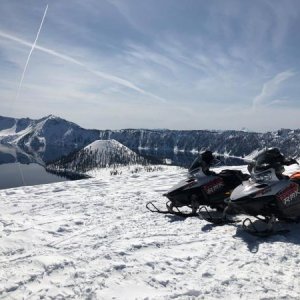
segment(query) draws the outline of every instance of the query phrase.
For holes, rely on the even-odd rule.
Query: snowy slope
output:
[[[0,298],[17,299],[201,299],[299,299],[300,291],[300,239],[299,235],[300,225],[289,224],[285,226],[292,230],[288,235],[275,236],[265,239],[250,236],[239,229],[241,225],[214,227],[199,218],[181,219],[177,217],[158,215],[148,212],[145,207],[145,202],[155,200],[162,204],[165,200],[162,195],[167,189],[185,176],[185,170],[174,167],[163,166],[163,170],[147,172],[143,169],[139,172],[131,172],[126,166],[122,170],[122,175],[111,176],[109,169],[90,171],[97,178],[73,182],[67,182],[29,187],[24,187],[0,191]]]
[[[0,116],[0,142],[3,143],[7,143],[16,145],[22,137],[26,136],[28,134],[34,130],[35,125],[38,121],[31,120],[28,118],[24,118],[20,119],[5,117]]]

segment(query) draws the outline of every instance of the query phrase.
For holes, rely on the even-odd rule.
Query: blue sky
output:
[[[299,81],[300,58],[300,2],[296,0],[225,0],[163,0],[71,0],[53,0],[48,2],[43,0],[1,0],[0,8],[0,115],[37,118],[50,114],[54,114],[75,122],[86,128],[112,129],[129,128],[210,129],[247,129],[253,131],[264,131],[282,128],[300,128],[300,88]],[[27,58],[35,39],[47,4],[48,10],[36,46],[33,51],[18,95],[18,89]]]

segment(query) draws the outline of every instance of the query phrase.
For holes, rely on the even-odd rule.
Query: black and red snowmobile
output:
[[[260,236],[267,236],[275,233],[286,232],[286,230],[275,230],[274,224],[278,221],[298,222],[300,219],[300,173],[298,172],[289,177],[283,174],[284,170],[284,166],[286,166],[299,163],[294,159],[288,159],[276,148],[266,148],[258,153],[248,167],[251,177],[249,180],[244,182],[233,190],[229,199],[225,200],[229,208],[247,215],[252,216],[264,223],[264,228],[258,228],[250,218],[246,218],[243,222],[243,228],[249,233]]]
[[[154,202],[148,202],[146,205],[147,209],[153,212],[165,214],[172,214],[184,217],[199,216],[198,210],[200,206],[208,206],[208,207],[223,211],[225,207],[224,199],[229,197],[230,194],[233,189],[249,178],[249,174],[244,174],[238,170],[223,170],[219,173],[215,173],[209,169],[221,161],[210,151],[206,150],[199,154],[199,155],[188,170],[187,178],[181,181],[163,195],[169,199],[166,203],[166,210],[159,209]]]

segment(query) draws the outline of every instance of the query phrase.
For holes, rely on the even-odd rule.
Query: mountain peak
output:
[[[116,140],[112,139],[113,140],[97,140],[88,145],[82,149],[75,153],[72,153],[68,156],[50,165],[49,164],[50,168],[59,169],[65,169],[80,172],[85,172],[94,168],[98,168],[110,166],[115,165],[120,165],[141,164],[146,163],[145,159]]]
[[[49,120],[50,119],[60,120],[64,120],[59,117],[55,115],[51,114],[49,114],[49,115],[44,118]]]
[[[106,150],[119,149],[121,148],[131,151],[131,150],[119,142],[113,139],[109,139],[111,140],[96,140],[90,144],[85,147],[85,149],[88,149],[92,151],[102,151]]]

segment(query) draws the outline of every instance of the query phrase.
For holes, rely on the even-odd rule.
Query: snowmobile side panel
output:
[[[279,209],[283,217],[289,217],[291,218],[300,216],[300,202],[299,185],[294,182],[290,182],[290,183],[287,187],[276,194],[276,201]]]

